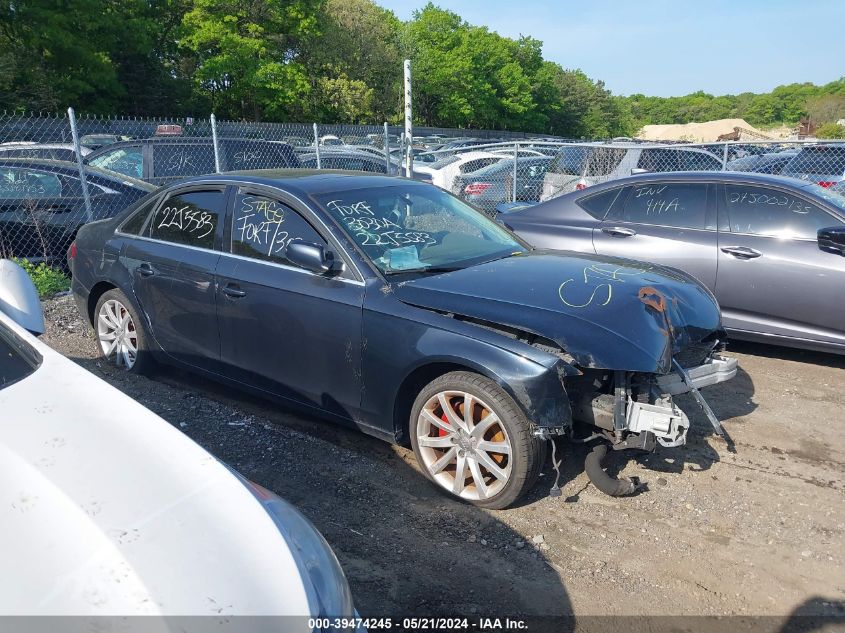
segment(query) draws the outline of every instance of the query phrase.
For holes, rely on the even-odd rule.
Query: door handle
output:
[[[633,236],[637,234],[634,230],[629,228],[623,227],[602,227],[601,230],[604,233],[610,235],[614,237],[621,237],[621,238]]]
[[[155,271],[149,263],[145,262],[139,266],[138,270],[139,274],[143,277],[149,277],[155,274]]]
[[[222,292],[229,297],[234,298],[241,298],[246,296],[246,292],[240,289],[240,287],[235,284],[229,284],[223,288]]]
[[[738,246],[734,247],[724,247],[719,250],[740,259],[752,259],[760,257],[762,254],[761,252],[751,248],[742,246]]]

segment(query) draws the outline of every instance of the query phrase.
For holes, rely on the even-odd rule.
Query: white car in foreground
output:
[[[25,272],[8,260],[0,260],[0,561],[0,615],[263,615],[299,615],[301,619],[285,620],[285,630],[309,630],[308,616],[355,617],[350,591],[338,561],[325,540],[303,515],[275,495],[239,476],[170,424],[35,338],[45,328],[39,300]]]

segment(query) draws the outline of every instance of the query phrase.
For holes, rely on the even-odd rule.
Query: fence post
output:
[[[404,148],[405,152],[405,176],[410,179],[412,172],[412,140],[413,136],[412,127],[412,95],[411,72],[411,61],[407,58],[404,62],[405,115],[405,144]]]
[[[517,141],[514,145],[514,155],[513,159],[514,161],[513,172],[512,195],[512,202],[517,202],[517,181],[518,175],[517,162],[518,158],[519,142]]]
[[[210,121],[212,136],[214,156],[215,168],[215,173],[220,173],[220,157],[215,113],[211,113],[210,117]]]
[[[76,159],[79,172],[86,213],[86,221],[90,223],[93,219],[89,192],[83,163],[74,109],[69,106],[68,114]]]
[[[390,175],[391,168],[390,153],[389,140],[388,123],[384,121],[384,147],[386,167],[386,174]]]
[[[313,131],[315,150],[316,155],[317,169],[321,169],[321,163],[320,150],[319,139],[318,126],[316,122],[313,125]]]
[[[722,171],[726,171],[726,166],[728,159],[728,141],[725,141],[724,147],[723,148]]]

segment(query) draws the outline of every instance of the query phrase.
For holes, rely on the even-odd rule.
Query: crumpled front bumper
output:
[[[699,389],[733,379],[736,375],[738,366],[737,359],[725,357],[718,355],[713,355],[706,361],[698,366],[686,369],[693,387]],[[691,390],[689,385],[685,383],[681,375],[677,371],[657,377],[657,385],[665,394],[674,395],[686,393]]]

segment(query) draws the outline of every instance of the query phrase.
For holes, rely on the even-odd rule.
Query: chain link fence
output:
[[[71,109],[66,116],[0,114],[0,257],[19,257],[64,265],[65,253],[79,227],[86,222],[112,216],[155,189],[182,178],[218,172],[259,169],[343,169],[404,176],[405,144],[401,127],[387,125],[341,125],[216,121],[213,115],[207,119],[156,119],[76,117]],[[613,179],[648,172],[729,170],[786,175],[816,182],[835,191],[841,190],[845,169],[845,142],[793,141],[728,142],[701,144],[635,142],[630,139],[587,142],[520,133],[416,127],[410,148],[412,177],[438,185],[493,216],[501,205],[530,204]]]

